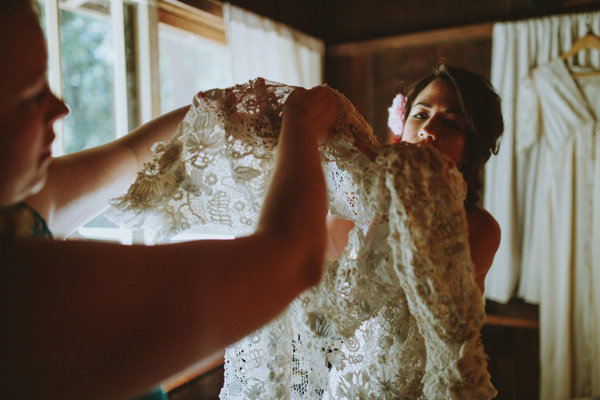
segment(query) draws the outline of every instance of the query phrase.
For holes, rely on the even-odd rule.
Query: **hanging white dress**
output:
[[[600,115],[600,78],[595,76],[573,79],[563,60],[557,59],[533,70],[521,87],[517,109],[517,130],[516,141],[517,157],[528,164],[530,176],[525,180],[525,204],[521,280],[518,292],[520,296],[540,303],[541,383],[543,399],[562,399],[600,395],[600,297],[598,288],[600,284],[600,261],[598,250],[600,246],[600,172],[597,115]]]
[[[535,189],[531,183],[540,164],[536,161],[538,150],[535,146],[529,146],[526,151],[516,149],[517,101],[519,87],[531,69],[544,65],[568,51],[576,40],[591,30],[600,33],[600,11],[586,13],[558,15],[513,22],[495,23],[493,29],[491,81],[501,97],[505,128],[498,155],[490,159],[486,165],[485,172],[484,206],[497,220],[502,230],[502,239],[485,283],[485,298],[505,303],[517,294],[517,286],[521,280],[536,281],[537,272],[526,267],[522,274],[521,263],[524,259],[521,251],[530,247],[523,242],[523,230],[528,229],[525,217],[525,198],[531,198]],[[577,64],[600,68],[600,53],[596,51],[578,53]],[[518,293],[521,297],[527,294],[526,300],[535,303],[539,298],[539,292],[527,289]],[[531,287],[539,290],[539,284]],[[527,152],[533,153],[528,158]],[[522,283],[520,289],[527,284]]]
[[[373,162],[354,149],[354,141],[377,145],[371,129],[346,98],[335,92],[340,108],[335,138],[320,147],[328,190],[330,211],[339,217],[351,220],[357,225],[349,234],[349,243],[339,260],[326,262],[321,283],[300,296],[275,320],[226,350],[225,383],[220,396],[225,399],[490,399],[497,393],[491,385],[479,332],[485,317],[481,294],[474,280],[474,269],[470,256],[465,207],[466,185],[454,163],[431,147],[402,144],[383,148]],[[127,226],[148,228],[160,241],[194,226],[205,226],[240,235],[253,232],[273,169],[283,104],[292,88],[258,79],[245,85],[199,93],[170,143],[155,145],[155,162],[147,164],[125,196],[113,201],[112,217]]]

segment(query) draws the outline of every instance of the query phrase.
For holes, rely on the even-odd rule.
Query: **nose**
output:
[[[427,124],[422,127],[419,131],[419,138],[424,141],[436,141],[438,137],[437,132],[434,125],[433,125],[430,120]]]
[[[50,123],[51,123],[69,114],[69,109],[63,101],[52,94],[52,107],[50,108],[49,117]]]
[[[64,102],[53,94],[51,94],[50,105],[47,112],[47,121],[49,129],[47,130],[48,134],[48,143],[50,144],[55,141],[56,135],[53,128],[52,130],[54,122],[65,116],[69,113],[69,109]]]

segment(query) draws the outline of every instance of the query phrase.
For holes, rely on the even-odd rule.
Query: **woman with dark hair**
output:
[[[414,106],[418,105],[417,98],[432,82],[437,82],[434,87],[446,86],[455,94],[449,93],[451,97],[455,96],[459,106],[459,117],[466,122],[466,129],[460,129],[465,137],[465,145],[463,157],[457,164],[468,186],[467,203],[478,203],[483,185],[482,180],[483,167],[492,154],[498,154],[499,140],[504,128],[501,110],[500,99],[487,79],[480,75],[461,68],[441,64],[433,73],[410,86],[406,95],[406,105],[403,115],[404,124],[411,123],[415,118],[415,113],[411,115]],[[439,142],[436,146],[444,153],[443,146]],[[420,115],[415,119],[421,119]],[[411,141],[406,139],[402,141]]]
[[[483,167],[492,153],[496,154],[498,150],[498,140],[503,130],[503,123],[499,98],[488,81],[480,75],[464,69],[441,64],[429,75],[410,86],[405,97],[399,94],[390,110],[390,119],[396,122],[391,128],[398,141],[432,146],[450,158],[462,173],[468,188],[465,203],[469,232],[469,239],[472,260],[475,266],[477,284],[483,294],[485,276],[491,265],[500,242],[500,228],[495,219],[485,210],[477,204],[482,186],[482,175]],[[339,257],[347,242],[347,235],[354,224],[329,214],[328,219],[329,242],[326,253],[329,258]]]

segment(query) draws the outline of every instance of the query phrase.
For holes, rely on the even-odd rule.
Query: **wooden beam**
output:
[[[356,42],[351,42],[328,46],[326,50],[327,55],[343,56],[348,55],[358,55],[377,52],[383,50],[394,49],[415,46],[432,45],[447,42],[455,42],[463,40],[486,39],[491,38],[492,33],[493,23],[489,22],[458,27],[447,28],[423,32],[407,34]]]
[[[224,21],[222,9],[220,13],[215,14],[195,7],[193,7],[181,2],[172,0],[159,0],[159,9],[191,20],[217,29],[224,29]]]
[[[187,7],[194,10],[208,13],[213,15],[219,18],[223,19],[224,14],[223,9],[223,3],[219,1],[215,0],[158,0],[162,3],[170,3],[176,6],[183,7]]]
[[[563,2],[566,9],[575,7],[593,5],[598,3],[598,0],[563,0]]]
[[[520,328],[539,329],[539,321],[534,319],[501,316],[501,315],[488,314],[486,316],[485,325],[500,326],[516,328]]]
[[[221,30],[198,23],[187,18],[183,17],[160,10],[159,10],[158,14],[160,22],[179,29],[222,43],[226,43],[226,34],[224,28]]]
[[[158,6],[159,9],[158,14],[159,21],[167,24],[222,43],[226,43],[225,21],[222,14],[216,15],[211,12],[204,11],[180,2],[172,0],[160,0]]]

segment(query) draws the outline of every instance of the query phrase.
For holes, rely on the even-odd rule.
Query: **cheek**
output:
[[[459,136],[455,136],[447,139],[444,143],[440,143],[440,148],[442,151],[444,153],[453,159],[453,160],[457,165],[461,163],[463,159],[465,153],[466,145],[466,141],[463,135]]]
[[[418,131],[419,131],[418,127],[414,122],[410,122],[408,119],[406,123],[404,126],[403,132],[401,140],[403,142],[414,143],[418,143],[419,141]]]
[[[15,168],[21,168],[34,167],[41,150],[43,146],[46,129],[42,119],[34,116],[26,115],[22,115],[21,118],[14,118],[9,121],[4,121],[1,128],[4,132],[3,136],[0,140],[2,157],[2,164],[10,163]]]

